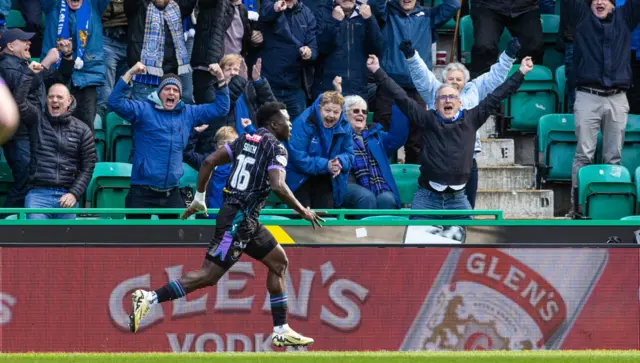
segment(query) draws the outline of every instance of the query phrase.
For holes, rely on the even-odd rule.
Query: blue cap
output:
[[[0,49],[4,49],[8,44],[13,42],[17,40],[30,40],[36,33],[28,33],[18,28],[11,28],[4,31],[0,37]]]

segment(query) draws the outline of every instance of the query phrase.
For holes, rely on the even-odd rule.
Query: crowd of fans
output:
[[[433,73],[432,48],[438,29],[455,17],[461,6],[459,0],[445,0],[433,7],[411,0],[261,0],[259,12],[249,11],[241,0],[19,0],[27,25],[26,29],[4,29],[0,41],[0,75],[17,104],[21,122],[13,137],[2,146],[15,181],[4,207],[75,207],[86,190],[95,165],[94,119],[112,111],[130,123],[133,137],[131,188],[125,206],[136,208],[181,208],[186,204],[178,188],[184,161],[197,169],[205,156],[241,135],[255,132],[254,117],[262,104],[276,100],[285,103],[293,125],[288,148],[287,184],[304,205],[314,208],[392,209],[400,207],[399,193],[389,163],[404,146],[404,163],[422,165],[412,209],[473,209],[478,181],[476,156],[482,150],[477,131],[491,113],[499,112],[500,101],[516,91],[533,64],[541,64],[544,52],[540,14],[554,12],[555,0],[470,0],[475,39],[470,69],[459,63],[451,63],[439,74]],[[592,162],[599,128],[603,129],[605,162],[619,164],[629,102],[640,108],[640,97],[632,86],[640,71],[640,33],[632,32],[640,19],[640,0],[563,0],[561,5],[561,24],[557,43],[564,52],[571,108],[575,113],[578,144],[573,171]],[[228,168],[217,169],[208,188],[211,209],[220,205]],[[500,55],[498,42],[505,26],[514,37]],[[0,13],[6,15],[11,1],[0,0]],[[520,59],[520,70],[507,80],[510,69]],[[374,112],[374,124],[367,125],[367,113]],[[11,112],[11,105],[2,106],[2,113]],[[53,216],[31,214],[30,218],[48,218]]]

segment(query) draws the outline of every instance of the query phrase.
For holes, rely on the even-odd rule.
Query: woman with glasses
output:
[[[353,130],[354,161],[348,177],[348,182],[343,207],[351,209],[395,209],[401,206],[399,193],[392,174],[389,158],[397,153],[398,149],[404,145],[408,136],[409,122],[407,118],[399,112],[393,109],[389,132],[385,132],[379,123],[367,127],[367,103],[361,96],[345,96],[345,115]]]

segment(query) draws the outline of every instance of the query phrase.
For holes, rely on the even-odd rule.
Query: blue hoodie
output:
[[[312,175],[329,175],[328,161],[337,157],[342,165],[342,171],[338,176],[332,179],[333,194],[335,207],[341,207],[347,185],[349,172],[354,158],[352,132],[351,126],[342,113],[337,123],[332,128],[325,128],[322,123],[319,106],[322,95],[321,93],[312,106],[308,108],[294,120],[290,141],[286,143],[289,159],[287,170],[286,183],[292,191],[296,190]]]
[[[420,6],[417,2],[414,9],[407,14],[401,7],[398,0],[372,0],[370,4],[372,10],[379,22],[384,42],[384,51],[380,61],[381,66],[392,79],[403,88],[415,88],[412,83],[404,55],[399,49],[400,43],[405,40],[411,40],[415,49],[424,56],[424,60],[428,67],[432,68],[431,50],[434,39],[435,29],[444,25],[455,15],[460,6],[459,0],[444,0],[442,4],[432,8]]]
[[[146,101],[135,101],[125,98],[131,87],[121,79],[116,84],[108,100],[108,106],[118,115],[131,123],[135,147],[133,157],[131,181],[131,185],[145,185],[160,189],[170,189],[178,186],[183,173],[183,152],[187,144],[191,130],[196,126],[216,121],[220,117],[227,115],[230,105],[228,87],[216,91],[215,101],[211,104],[197,105],[187,105],[180,100],[174,110],[168,111],[164,109],[156,91],[151,93]]]

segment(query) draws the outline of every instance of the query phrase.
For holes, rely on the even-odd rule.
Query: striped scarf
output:
[[[371,153],[368,147],[368,130],[364,129],[361,134],[353,133],[353,139],[354,153],[355,157],[352,166],[352,170],[356,178],[358,184],[372,191],[377,196],[382,193],[391,190],[381,173],[379,166],[375,158]]]
[[[146,67],[148,74],[161,77],[165,74],[162,67],[165,54],[164,46],[165,44],[164,23],[168,25],[176,52],[176,56],[178,63],[178,73],[179,75],[191,72],[191,68],[189,64],[189,57],[184,38],[180,8],[175,1],[170,1],[164,10],[158,9],[151,1],[147,7],[143,45],[141,55],[141,61]]]

